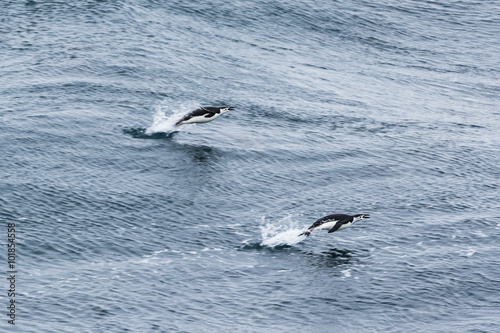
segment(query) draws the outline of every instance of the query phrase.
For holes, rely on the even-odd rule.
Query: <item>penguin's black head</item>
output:
[[[370,218],[369,214],[356,214],[358,215],[354,215],[354,218],[358,220]]]
[[[225,107],[221,107],[219,108],[221,113],[222,114],[235,109],[233,108],[235,107],[231,107],[223,106]]]

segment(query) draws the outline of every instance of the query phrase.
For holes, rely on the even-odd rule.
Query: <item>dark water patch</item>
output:
[[[359,260],[355,252],[347,249],[341,249],[333,248],[328,250],[319,252],[321,253],[307,251],[306,254],[309,257],[309,261],[315,266],[326,267],[334,267],[351,264]]]
[[[297,248],[292,245],[283,244],[275,246],[271,246],[263,245],[260,243],[252,243],[248,244],[244,244],[239,247],[238,246],[238,250],[243,251],[262,251],[266,253],[275,253],[297,252],[301,252]]]
[[[147,128],[139,127],[131,127],[129,128],[123,128],[122,131],[125,134],[132,136],[133,138],[142,139],[170,139],[174,137],[174,136],[177,132],[176,131],[168,132],[162,132],[148,133]]]
[[[241,245],[236,249],[239,251],[256,251],[260,254],[277,255],[277,254],[288,255],[300,255],[306,260],[314,266],[327,266],[332,267],[349,264],[358,263],[363,259],[369,257],[369,250],[354,250],[343,248],[331,248],[327,250],[313,251],[306,248],[311,246],[315,246],[316,239],[309,239],[308,242],[314,243],[309,246],[304,243],[292,245],[283,244],[274,246],[263,245],[260,243],[250,243]]]

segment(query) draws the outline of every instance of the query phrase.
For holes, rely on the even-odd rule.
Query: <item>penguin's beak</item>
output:
[[[228,110],[234,110],[234,107],[228,107]]]
[[[365,219],[370,218],[370,215],[368,214],[364,214],[363,217]]]

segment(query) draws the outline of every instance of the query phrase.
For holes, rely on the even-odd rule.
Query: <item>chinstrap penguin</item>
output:
[[[200,123],[205,123],[214,120],[222,114],[234,109],[234,107],[229,107],[225,106],[223,107],[201,107],[191,112],[186,115],[175,124],[175,126],[179,126],[183,124]]]
[[[332,214],[319,219],[310,226],[307,231],[303,232],[299,236],[305,235],[308,236],[316,229],[322,230],[323,229],[328,229],[328,234],[336,231],[344,229],[350,226],[354,223],[360,220],[370,218],[369,214],[345,215],[347,214]]]

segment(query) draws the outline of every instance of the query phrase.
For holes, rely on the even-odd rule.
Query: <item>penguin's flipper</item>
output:
[[[332,233],[336,231],[344,224],[344,220],[341,220],[337,222],[328,232],[328,233]]]
[[[204,115],[205,118],[210,118],[214,116],[216,114],[214,113],[210,112]]]

